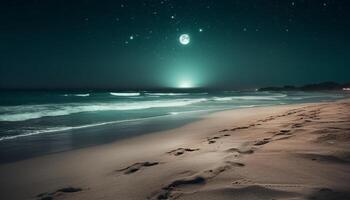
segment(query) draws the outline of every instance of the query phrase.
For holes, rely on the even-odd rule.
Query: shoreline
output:
[[[57,151],[46,150],[39,146],[35,146],[35,149],[39,151],[32,153],[28,153],[27,151],[25,155],[20,154],[25,150],[21,149],[16,153],[17,149],[13,149],[16,151],[11,151],[10,154],[5,154],[1,155],[1,151],[3,148],[6,152],[8,145],[12,149],[11,144],[19,142],[15,140],[11,141],[5,141],[5,143],[0,149],[0,159],[1,157],[0,165],[8,163],[11,163],[43,156],[57,154],[87,148],[89,148],[111,144],[120,141],[148,134],[175,129],[184,125],[191,123],[195,121],[200,120],[198,116],[196,117],[189,117],[186,119],[168,119],[174,123],[170,125],[166,125],[161,121],[164,121],[164,118],[171,118],[172,116],[169,115],[165,116],[160,116],[131,121],[132,123],[139,122],[143,122],[137,126],[137,130],[129,130],[136,128],[130,127],[127,129],[123,128],[130,125],[120,125],[118,122],[107,125],[74,130],[74,132],[58,132],[57,136],[55,133],[38,136],[34,137],[44,137],[44,143],[46,138],[54,141],[54,142],[50,141],[52,145],[56,142],[61,143],[60,138],[67,143],[75,143],[74,146],[70,146],[63,150],[59,148]],[[94,137],[98,139],[102,141],[88,141],[84,143],[79,143],[80,137],[84,137],[85,133],[89,133],[88,137]],[[27,138],[20,138],[25,140],[22,140],[20,142],[25,144]],[[122,132],[114,136],[113,135],[115,131],[119,131]],[[67,142],[66,140],[67,133],[70,137]],[[103,131],[103,135],[99,137],[97,134],[99,134]]]
[[[116,134],[111,141],[104,141],[105,139],[101,142],[95,142],[73,146],[63,150],[61,149],[57,151],[48,151],[42,150],[40,146],[35,146],[36,153],[28,153],[24,155],[17,155],[25,150],[21,149],[17,151],[19,152],[8,152],[5,154],[1,155],[1,150],[8,151],[8,147],[15,143],[19,140],[13,140],[3,141],[4,143],[0,150],[0,165],[10,163],[31,159],[39,157],[67,152],[81,149],[94,147],[96,146],[112,144],[121,141],[149,134],[154,134],[159,132],[163,133],[175,129],[180,128],[184,126],[201,120],[207,116],[216,113],[252,108],[270,107],[288,105],[294,105],[292,104],[278,104],[276,105],[243,106],[232,108],[205,110],[188,111],[187,113],[182,113],[174,115],[164,115],[132,120],[125,120],[132,122],[142,122],[137,131],[130,131],[121,130],[121,134]],[[88,133],[99,133],[103,132],[106,133],[120,131],[120,127],[114,126],[120,124],[120,122],[107,122],[106,126],[95,126],[87,128],[77,129],[73,129],[67,132],[65,131],[58,131],[59,135],[53,140],[58,141],[66,139],[64,138],[60,138],[61,135],[69,134],[75,137]],[[56,137],[54,131],[53,133],[45,135],[38,134],[38,137],[43,137],[47,138]],[[19,138],[21,143],[25,143],[28,138],[24,137],[23,138]],[[184,117],[176,118],[177,115],[192,114]],[[165,125],[164,121],[168,123],[173,123],[170,125]],[[133,127],[129,127],[129,129],[134,129]],[[104,138],[103,134],[100,138]],[[24,138],[24,142],[20,140]],[[309,103],[301,103],[304,104],[311,104]],[[30,150],[34,148],[32,146]]]
[[[0,195],[5,199],[40,199],[48,196],[54,199],[174,199],[232,199],[231,192],[245,199],[245,191],[254,192],[270,198],[304,196],[311,195],[314,190],[328,188],[322,192],[339,197],[338,190],[350,192],[348,185],[350,178],[350,173],[346,149],[350,144],[347,136],[341,136],[344,141],[338,140],[337,135],[330,137],[335,140],[336,145],[320,143],[313,141],[303,146],[303,139],[317,137],[302,125],[292,128],[299,124],[298,120],[312,127],[312,131],[319,131],[324,124],[318,121],[334,119],[342,122],[340,127],[344,126],[346,131],[350,130],[349,123],[346,118],[350,113],[349,109],[342,110],[338,108],[345,105],[350,108],[349,99],[332,102],[297,104],[238,109],[212,113],[199,120],[178,128],[133,137],[106,144],[52,154],[0,165],[1,187]],[[326,162],[323,172],[328,170],[335,173],[334,177],[342,177],[343,181],[310,171],[310,167],[322,167]],[[299,168],[318,178],[319,185],[307,179],[308,174],[301,173],[295,169],[290,172],[296,177],[292,179],[289,173],[290,168]],[[329,149],[344,150],[345,158],[329,154]],[[340,121],[329,107],[334,107],[346,117]],[[277,166],[265,160],[279,161],[285,169],[279,171]],[[80,189],[74,192],[56,191],[68,187],[75,187]],[[261,172],[257,166],[263,167],[268,166],[266,172]],[[327,133],[321,134],[323,140],[327,139]],[[297,166],[298,161],[306,165]],[[281,173],[276,176],[274,170]],[[42,193],[48,193],[41,196],[35,196]],[[331,113],[329,117],[323,113]],[[144,180],[149,184],[143,185]],[[283,184],[279,180],[285,179]]]
[[[285,106],[294,105],[304,105],[315,104],[315,102],[309,103],[284,104],[274,105],[267,105],[247,107],[229,108],[221,110],[214,110],[196,111],[192,111],[196,113],[203,112],[207,112],[202,115],[193,116],[186,120],[184,120],[177,125],[172,127],[161,128],[157,131],[144,131],[140,134],[133,134],[130,136],[121,136],[116,139],[112,141],[96,144],[89,145],[80,147],[72,147],[72,149],[63,150],[63,151],[43,153],[41,154],[35,155],[21,159],[14,160],[8,161],[0,162],[0,166],[6,164],[8,164],[32,159],[37,158],[59,154],[63,153],[97,147],[102,147],[106,145],[111,145],[121,143],[126,140],[141,138],[147,135],[162,134],[166,134],[174,130],[179,129],[187,125],[198,122],[213,115],[228,112],[236,111],[236,110],[240,111],[244,111],[247,109],[264,108]],[[157,116],[148,118],[132,120],[130,121],[139,121],[160,120],[166,118],[172,117],[172,115],[166,115],[162,116]],[[85,128],[77,130],[81,132],[86,132]],[[92,127],[92,131],[100,131],[97,129],[95,130],[93,129],[101,126]],[[111,125],[120,124],[117,122],[112,122]],[[113,128],[108,128],[111,130],[113,129],[115,132],[115,127]],[[181,119],[178,119],[174,121],[181,121]],[[77,134],[75,133],[68,133],[71,134]],[[14,142],[12,141],[5,141],[8,142]],[[50,136],[49,134],[45,136]]]
[[[84,112],[79,114],[69,115],[71,114],[55,117],[44,117],[41,119],[25,121],[12,122],[2,121],[0,124],[2,135],[0,143],[0,164],[12,162],[50,154],[68,151],[111,143],[122,139],[176,128],[201,119],[201,117],[214,112],[251,107],[272,106],[281,104],[286,105],[298,103],[307,103],[327,101],[332,101],[338,99],[346,98],[346,95],[342,93],[332,95],[320,92],[303,94],[295,93],[288,94],[280,93],[251,93],[239,92],[239,94],[232,95],[223,93],[213,94],[205,93],[204,96],[196,94],[190,96],[193,102],[196,99],[205,99],[203,104],[195,104],[185,108],[179,107],[174,109],[169,101],[182,102],[188,105],[181,95],[173,100],[172,93],[169,93],[171,98],[166,97],[158,98],[160,102],[166,103],[170,107],[157,109],[136,110],[124,113],[101,111],[96,113]],[[57,106],[46,106],[38,104],[39,108],[44,110],[44,114],[33,109],[24,104],[20,108],[26,110],[26,115],[37,114],[45,116],[51,116],[52,112],[66,112],[71,113],[70,109],[76,108],[80,109],[77,103],[71,108],[69,107],[71,100],[67,100],[64,104],[57,104]],[[95,99],[102,107],[104,101],[108,102],[104,95],[102,101],[97,94],[90,97],[84,97],[81,105],[88,110],[95,106]],[[107,105],[118,108],[120,102],[125,100],[120,100]],[[6,113],[13,118],[20,114],[15,110],[11,113]],[[133,99],[129,106],[134,105],[137,101]],[[56,94],[51,94],[55,97],[62,97],[62,95]],[[157,108],[156,101],[151,104]],[[4,108],[11,110],[12,106],[8,108]],[[38,101],[43,99],[38,97]],[[25,94],[30,97],[31,95]]]

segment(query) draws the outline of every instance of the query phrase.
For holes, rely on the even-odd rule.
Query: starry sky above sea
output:
[[[350,1],[346,0],[161,0],[119,0],[109,1],[77,0],[73,1],[63,0],[2,0],[0,4],[0,88],[5,89],[65,88],[98,89],[108,88],[125,89],[179,88],[183,87],[227,89],[239,89],[260,87],[274,85],[299,85],[309,83],[327,81],[350,82]],[[179,39],[182,34],[187,34],[188,43],[183,45]]]

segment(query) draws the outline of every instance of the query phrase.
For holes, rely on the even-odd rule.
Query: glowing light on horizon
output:
[[[193,88],[194,87],[192,83],[193,82],[191,82],[187,80],[183,81],[181,81],[178,86],[180,88]]]

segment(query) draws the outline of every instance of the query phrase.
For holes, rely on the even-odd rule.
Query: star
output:
[[[135,39],[134,38],[134,36],[132,35],[128,38],[131,40]]]
[[[203,32],[203,29],[201,28],[199,28],[199,32]]]

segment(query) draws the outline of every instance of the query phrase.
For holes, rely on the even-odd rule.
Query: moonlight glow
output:
[[[183,45],[188,45],[190,42],[190,36],[187,34],[182,34],[179,38],[179,42]]]
[[[186,80],[180,82],[178,87],[181,88],[192,88],[193,86],[193,85],[190,81]]]

